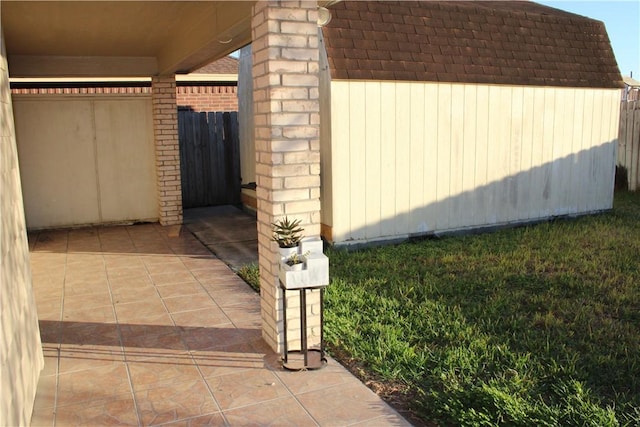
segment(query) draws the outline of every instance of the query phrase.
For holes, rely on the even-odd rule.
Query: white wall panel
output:
[[[91,103],[85,100],[35,99],[22,99],[14,96],[14,108],[17,140],[27,227],[32,228],[49,227],[99,222],[99,208],[97,188],[97,176],[95,172],[95,146],[93,126],[93,108]]]
[[[544,114],[545,106],[545,92],[535,88],[528,88],[526,95],[526,99],[533,98],[533,112],[531,116],[531,126],[532,130],[530,143],[531,157],[531,168],[529,171],[529,205],[528,210],[529,214],[529,218],[535,218],[543,216],[544,197],[543,199],[544,177],[543,169],[544,143],[545,134],[544,131],[544,122],[545,118]]]
[[[363,186],[371,186],[379,189],[381,185],[381,175],[380,171],[381,159],[381,123],[374,119],[381,116],[381,91],[380,84],[371,84],[365,86],[365,118],[375,118],[366,122],[364,130],[364,135],[367,145],[363,157],[367,166],[365,172]],[[365,236],[380,236],[381,230],[381,201],[382,195],[380,191],[366,191],[365,220]]]
[[[365,91],[365,82],[354,82],[349,85],[350,98],[348,115],[350,120],[348,145],[349,167],[349,178],[346,184],[350,191],[350,228],[353,239],[358,240],[366,239],[365,229],[367,224],[366,207],[367,200],[366,181],[367,165],[365,153],[369,145],[373,143],[366,140],[366,127],[372,124],[367,122]],[[369,165],[370,168],[375,168],[375,165]],[[370,117],[372,123],[375,117]]]
[[[381,90],[381,99],[380,97],[381,110],[380,117],[377,118],[380,129],[381,159],[380,169],[381,183],[380,189],[381,201],[381,213],[380,236],[395,236],[395,230],[396,207],[394,197],[396,190],[397,173],[395,145],[396,147],[396,87],[395,83],[389,82],[380,82]],[[379,119],[385,117],[384,122]]]
[[[449,229],[451,216],[450,209],[450,198],[451,152],[450,148],[452,121],[451,120],[451,110],[452,106],[451,93],[451,85],[445,84],[439,88],[436,115],[434,118],[436,126],[436,139],[429,141],[425,141],[426,144],[435,144],[437,148],[437,160],[436,169],[437,173],[436,192],[436,212],[434,212],[436,223],[436,229]]]
[[[425,147],[424,120],[425,115],[424,106],[424,85],[420,84],[412,84],[410,90],[409,133],[408,139],[409,149],[409,182],[407,183],[409,195],[409,225],[410,229],[424,229],[423,220],[423,216],[420,212],[420,208],[424,205],[424,196],[425,192],[424,179],[424,151]]]
[[[333,81],[331,85],[332,155],[331,189],[324,194],[331,194],[333,238],[335,242],[356,242],[405,237],[410,235],[512,223],[560,215],[591,212],[610,208],[612,203],[615,147],[619,113],[617,109],[618,90],[395,82]]]
[[[331,227],[333,236],[339,235],[341,239],[347,239],[351,235],[350,162],[349,148],[350,144],[349,113],[349,85],[336,83],[331,84],[331,113],[332,127],[330,144],[331,148],[331,176],[332,186],[328,195],[325,190],[325,195],[331,198],[333,207]],[[322,179],[324,184],[327,179]],[[322,209],[327,205],[323,204]],[[364,140],[359,142],[363,144]]]
[[[525,122],[523,113],[524,105],[524,94],[523,87],[514,87],[511,92],[511,99],[512,97],[510,116],[512,120],[510,128],[510,153],[509,164],[508,193],[509,219],[527,218],[526,203],[522,203],[521,195],[525,186],[526,174],[519,174],[523,170],[522,165],[523,151],[526,151],[523,141],[524,122]]]
[[[475,214],[475,201],[474,195],[476,173],[475,169],[476,163],[476,150],[477,146],[475,136],[477,133],[477,115],[475,114],[477,110],[477,90],[472,86],[464,86],[464,116],[462,129],[464,129],[463,136],[463,146],[461,174],[462,184],[462,193],[461,195],[462,207],[460,214],[460,223],[466,224],[474,221]]]
[[[15,118],[27,226],[32,229],[137,220],[153,220],[157,218],[157,198],[151,104],[150,97],[120,97],[62,96],[49,95],[41,97],[14,96]]]
[[[395,210],[396,214],[392,221],[394,226],[395,235],[402,234],[403,230],[409,229],[410,225],[411,206],[410,203],[410,191],[411,185],[410,181],[411,153],[411,118],[410,114],[411,108],[411,84],[396,85],[395,139],[389,139],[383,143],[395,146],[395,168],[396,172],[395,181],[395,191],[389,194],[385,194],[385,199],[388,203],[395,204]]]
[[[99,100],[94,101],[97,170],[101,217],[101,222],[111,222],[156,219],[158,214],[155,159],[155,150],[153,136],[153,122],[150,99],[121,99]]]
[[[423,171],[424,192],[423,197],[423,206],[415,213],[420,225],[418,229],[421,232],[427,232],[436,229],[437,213],[437,192],[438,172],[437,168],[438,162],[438,149],[437,144],[431,143],[429,144],[424,144]],[[424,100],[424,111],[425,113],[423,121],[425,142],[428,139],[433,141],[437,139],[437,121],[438,95],[438,91],[436,85],[425,85]]]
[[[476,122],[475,135],[471,134],[470,137],[475,143],[476,147],[475,160],[475,185],[472,192],[473,208],[473,222],[478,223],[486,223],[489,213],[489,211],[492,207],[488,200],[489,188],[487,185],[488,181],[488,177],[489,137],[488,131],[489,127],[489,86],[478,86],[473,88],[477,93],[476,99],[475,114],[477,118]]]
[[[252,65],[252,50],[251,45],[247,45],[240,50],[238,80],[238,97],[239,103],[238,108],[240,165],[241,171],[242,184],[248,184],[256,181],[255,167],[256,161],[254,116],[253,115],[253,88]]]
[[[580,110],[574,110],[571,118],[574,126],[571,143],[571,163],[573,167],[570,178],[571,181],[569,185],[573,188],[580,188],[588,182],[584,179],[585,168],[578,167],[588,147],[585,143],[584,138],[585,125],[584,120],[584,109]],[[577,213],[584,210],[584,203],[581,197],[579,197],[579,193],[571,193],[571,208],[573,212]],[[586,95],[584,91],[576,91],[575,96],[575,100],[576,104],[585,106]]]
[[[321,171],[320,176],[321,180],[320,197],[322,208],[321,213],[321,222],[326,226],[331,227],[333,223],[333,201],[331,190],[333,186],[331,132],[331,81],[327,57],[321,30],[319,29],[320,56],[319,59],[319,96],[320,118],[320,163]],[[239,98],[240,103],[239,108],[242,108],[243,98]],[[241,151],[243,148],[244,143],[241,136]],[[255,162],[255,144],[253,144],[254,153],[253,157]],[[251,74],[251,70],[249,69],[244,72]],[[239,79],[243,78],[241,73]]]

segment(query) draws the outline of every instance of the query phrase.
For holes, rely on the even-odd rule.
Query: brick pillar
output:
[[[183,219],[182,204],[178,125],[175,76],[152,77],[152,92],[153,118],[156,164],[158,200],[158,217],[161,225],[168,225],[181,224]]]
[[[281,350],[283,335],[281,303],[283,296],[278,286],[277,244],[271,240],[271,223],[282,217],[301,219],[306,236],[320,236],[320,187],[318,42],[317,5],[315,1],[263,1],[256,2],[253,12],[252,28],[254,117],[255,129],[258,234],[263,338],[276,352]],[[310,325],[318,323],[312,317]]]

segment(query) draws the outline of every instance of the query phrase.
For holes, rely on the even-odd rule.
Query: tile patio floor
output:
[[[409,425],[406,421],[334,360],[320,371],[286,372],[281,368],[279,355],[274,354],[261,339],[258,295],[189,233],[178,227],[161,227],[155,223],[130,226],[103,227],[37,232],[29,235],[33,277],[46,365],[41,375],[32,420],[33,426],[102,425],[219,425],[242,426],[256,425],[285,426]]]

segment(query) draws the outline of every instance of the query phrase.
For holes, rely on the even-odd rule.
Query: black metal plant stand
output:
[[[293,290],[285,288],[284,284],[280,280],[280,286],[283,291],[283,310],[284,332],[284,343],[283,366],[285,369],[295,371],[320,369],[326,365],[327,361],[325,357],[323,330],[323,308],[324,286],[314,286],[299,288],[300,308],[301,346],[300,350],[288,350],[287,327],[287,313],[286,292]],[[320,290],[320,348],[308,348],[307,326],[306,291],[315,290]],[[294,361],[289,358],[291,353],[301,354],[302,360],[298,358]]]

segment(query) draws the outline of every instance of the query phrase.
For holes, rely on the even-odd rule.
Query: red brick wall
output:
[[[179,86],[177,89],[177,103],[178,107],[189,107],[195,111],[199,112],[206,111],[237,111],[238,107],[237,86]]]

